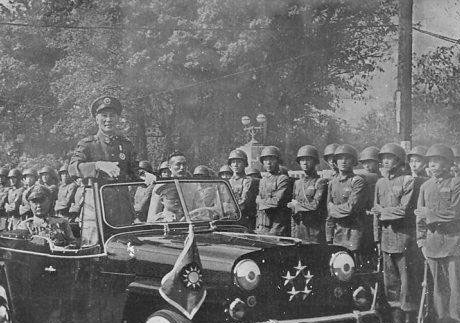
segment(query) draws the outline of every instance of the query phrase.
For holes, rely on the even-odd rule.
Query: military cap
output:
[[[324,160],[328,160],[326,159],[330,156],[333,156],[335,153],[336,148],[340,145],[336,143],[332,143],[332,144],[327,145],[324,150],[323,155]]]
[[[68,172],[68,166],[65,164],[61,166],[58,172],[59,174],[64,172]]]
[[[52,167],[48,166],[43,166],[45,167],[42,167],[38,173],[40,175],[45,174],[43,173],[48,173],[52,175],[56,174],[55,173],[54,169]]]
[[[384,154],[391,154],[395,156],[399,159],[399,162],[403,164],[406,159],[406,154],[404,149],[399,145],[395,143],[387,143],[380,149],[379,156],[380,160],[382,158]]]
[[[35,169],[31,168],[27,168],[22,172],[22,176],[25,177],[26,175],[30,175],[36,177],[38,177],[37,171]]]
[[[222,165],[224,166],[221,166],[218,173],[219,175],[223,173],[228,173],[233,174],[233,172],[231,168],[227,165]]]
[[[369,146],[362,150],[359,156],[359,161],[362,162],[366,161],[367,160],[373,160],[379,162],[379,155],[380,149],[374,146]]]
[[[7,177],[9,172],[8,168],[4,167],[1,167],[0,170],[0,176],[4,176]]]
[[[299,162],[302,157],[310,157],[314,158],[318,163],[319,161],[319,154],[317,148],[311,145],[306,145],[301,147],[300,147],[297,154],[296,161]]]
[[[342,144],[337,147],[334,153],[334,155],[337,159],[337,157],[343,155],[347,155],[351,156],[354,160],[355,162],[354,164],[356,165],[358,161],[358,155],[357,151],[352,145],[348,144]]]
[[[198,175],[207,176],[205,177],[210,177],[210,172],[208,167],[203,165],[198,165],[194,170],[193,174],[194,176]]]
[[[27,200],[30,201],[37,199],[47,198],[51,197],[52,193],[51,192],[46,186],[42,185],[34,185],[28,196]]]
[[[410,157],[415,155],[418,156],[425,158],[426,150],[427,152],[427,147],[423,146],[415,146],[415,147],[411,149],[411,150],[407,155],[407,159],[410,159]]]
[[[91,113],[93,117],[103,109],[107,108],[111,108],[114,109],[117,114],[121,114],[122,110],[122,106],[120,102],[117,98],[109,96],[102,96],[94,101],[91,106]]]
[[[281,153],[278,147],[274,146],[265,146],[262,150],[260,155],[259,160],[262,164],[265,157],[273,157],[277,158],[279,163],[282,164]]]
[[[244,161],[245,166],[248,166],[248,158],[246,152],[240,149],[235,149],[230,152],[228,159],[228,163],[230,166],[231,161],[234,159],[239,159]]]
[[[449,161],[449,162],[453,162],[454,158],[454,156],[453,152],[451,148],[443,144],[434,144],[427,150],[426,155],[427,158],[432,157],[442,157]]]
[[[164,169],[169,169],[168,161],[165,161],[161,162],[161,163],[159,167],[159,171],[163,170]]]

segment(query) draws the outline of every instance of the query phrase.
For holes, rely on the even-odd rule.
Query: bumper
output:
[[[337,322],[349,321],[356,322],[362,322],[363,319],[375,319],[376,321],[380,321],[379,317],[375,310],[369,310],[367,311],[355,311],[351,313],[347,313],[343,314],[319,317],[300,319],[286,320],[270,320],[262,322],[257,323],[314,323]]]

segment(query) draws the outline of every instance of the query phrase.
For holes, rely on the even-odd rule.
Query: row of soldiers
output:
[[[45,166],[38,171],[33,168],[25,168],[22,172],[19,168],[14,168],[10,170],[4,167],[0,168],[0,230],[15,230],[20,222],[33,216],[30,204],[29,197],[34,187],[40,185],[46,187],[51,193],[51,205],[56,216],[66,218],[70,221],[74,220],[78,217],[83,201],[83,194],[84,186],[80,178],[70,176],[65,165],[58,170],[59,182],[56,176],[56,170],[49,166]]]
[[[233,150],[228,157],[228,165],[233,174],[228,179],[240,206],[244,223],[258,234],[290,236],[310,242],[341,245],[353,252],[359,264],[365,266],[374,261],[377,254],[381,254],[383,259],[384,289],[389,300],[396,301],[399,306],[393,313],[394,322],[415,322],[419,305],[422,271],[424,259],[429,266],[433,279],[434,308],[439,322],[460,322],[460,179],[457,166],[459,149],[437,144],[430,147],[416,146],[408,154],[400,145],[389,143],[379,149],[375,147],[368,147],[359,154],[353,146],[332,144],[325,148],[323,158],[331,167],[330,171],[317,172],[320,156],[317,147],[306,145],[298,150],[296,160],[304,174],[300,179],[294,180],[280,170],[282,162],[280,151],[276,146],[270,146],[263,148],[260,159],[265,171],[261,180],[252,178],[244,172],[249,163],[243,150]],[[359,162],[364,168],[355,173],[354,168]]]

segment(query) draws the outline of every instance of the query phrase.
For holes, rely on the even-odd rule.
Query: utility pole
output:
[[[399,0],[399,28],[398,51],[398,67],[397,84],[397,111],[400,123],[398,128],[400,136],[401,146],[407,151],[411,149],[412,139],[412,55],[412,18],[413,0]]]

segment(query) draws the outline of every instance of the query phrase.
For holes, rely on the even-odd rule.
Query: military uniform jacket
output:
[[[69,212],[79,214],[83,205],[85,192],[85,186],[78,186],[75,192],[74,199],[69,209]]]
[[[30,204],[28,200],[28,197],[32,189],[35,185],[33,185],[29,187],[25,187],[21,198],[21,203],[19,207],[19,214],[22,216],[26,215],[31,214],[31,209]]]
[[[7,202],[9,187],[1,185],[0,186],[0,216],[6,216],[5,205],[6,201]]]
[[[381,212],[380,216],[375,216],[374,225],[374,240],[381,243],[381,250],[389,253],[403,253],[415,240],[415,219],[411,211],[414,207],[410,205],[413,203],[414,183],[414,179],[412,176],[403,174],[399,172],[394,174],[386,174],[377,181],[375,189],[374,208],[376,208]]]
[[[97,161],[106,161],[117,162],[120,169],[119,181],[132,181],[138,179],[138,165],[137,156],[134,150],[133,144],[125,136],[114,136],[108,137],[100,131],[95,135],[88,137],[80,141],[70,161],[69,168],[69,174],[85,178],[89,177],[107,180],[109,178],[107,174],[99,172],[94,168]]]
[[[243,215],[254,215],[256,210],[256,204],[255,202],[257,194],[257,187],[255,182],[251,177],[245,176],[240,177],[235,174],[229,181],[229,182],[234,193]]]
[[[259,188],[259,193],[257,199],[258,210],[273,211],[278,210],[289,211],[287,204],[291,197],[289,196],[290,184],[289,178],[287,175],[283,175],[278,172],[274,174],[270,173],[266,174],[260,181]]]
[[[298,202],[295,206],[294,213],[296,214],[300,213],[305,216],[304,220],[308,222],[323,222],[326,217],[327,209],[326,205],[327,199],[327,180],[320,178],[316,173],[315,176],[308,176],[300,178],[294,183],[293,198]]]
[[[32,234],[41,236],[49,238],[57,246],[66,246],[73,243],[76,241],[69,224],[68,220],[61,217],[57,217],[50,215],[43,219],[34,216],[33,221],[25,224],[28,227],[17,227],[23,229],[27,229],[32,232]]]
[[[8,194],[7,202],[5,205],[6,211],[7,209],[7,214],[10,216],[18,217],[19,215],[19,207],[21,203],[21,200],[24,189],[23,187],[10,187]]]
[[[454,177],[447,173],[439,178],[432,177],[422,184],[418,200],[417,207],[415,211],[417,224],[417,244],[425,248],[425,256],[432,258],[441,258],[451,256],[460,256],[460,178]]]
[[[69,183],[63,183],[59,186],[58,195],[55,205],[55,211],[66,211],[70,208],[71,204],[74,200],[75,194],[78,186],[75,182],[71,182]]]
[[[362,234],[363,218],[365,210],[366,198],[366,182],[361,176],[357,176],[353,172],[343,175],[339,174],[330,181],[328,187],[328,197],[327,201],[328,215],[326,221],[326,241],[332,241],[336,244],[344,246],[353,251],[360,248]]]
[[[54,184],[50,184],[42,183],[41,185],[45,186],[46,187],[51,191],[52,195],[52,199],[53,203],[57,200],[58,196],[58,190],[59,190],[58,186]]]

